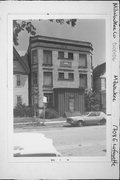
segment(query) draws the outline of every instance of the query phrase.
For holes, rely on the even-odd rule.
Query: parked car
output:
[[[102,112],[98,111],[92,111],[90,112],[86,112],[84,115],[76,116],[67,117],[67,123],[71,124],[72,125],[82,126],[87,125],[97,124],[98,125],[102,125],[106,123],[106,114]]]
[[[53,145],[53,140],[45,137],[44,134],[38,133],[15,133],[14,136],[14,157],[50,157],[61,156],[61,154],[57,151]]]

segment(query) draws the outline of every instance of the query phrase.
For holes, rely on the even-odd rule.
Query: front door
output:
[[[70,112],[74,112],[75,106],[75,102],[74,98],[69,98],[69,110]]]

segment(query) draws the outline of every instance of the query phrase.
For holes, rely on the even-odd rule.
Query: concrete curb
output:
[[[21,125],[34,124],[38,123],[42,124],[44,122],[42,121],[37,121],[35,122],[24,122],[18,123],[14,123],[14,125]],[[67,121],[47,121],[49,122],[45,121],[44,124],[56,124],[65,123]]]

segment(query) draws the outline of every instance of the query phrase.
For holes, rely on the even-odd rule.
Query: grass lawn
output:
[[[29,122],[27,123],[31,122],[35,122],[37,120],[35,118],[31,117],[16,117],[18,118],[14,118],[14,123],[22,123],[27,122],[25,123]]]

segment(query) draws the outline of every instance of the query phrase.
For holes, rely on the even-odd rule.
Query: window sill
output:
[[[59,58],[58,56],[58,60],[68,60],[73,61],[75,59],[65,58]]]
[[[50,67],[54,65],[52,64],[42,64],[42,66],[50,66]]]
[[[85,66],[78,66],[78,68],[82,68],[87,69],[89,67]]]
[[[52,88],[54,86],[50,85],[43,85],[43,88]]]
[[[62,79],[58,78],[58,81],[74,81],[74,79]]]

